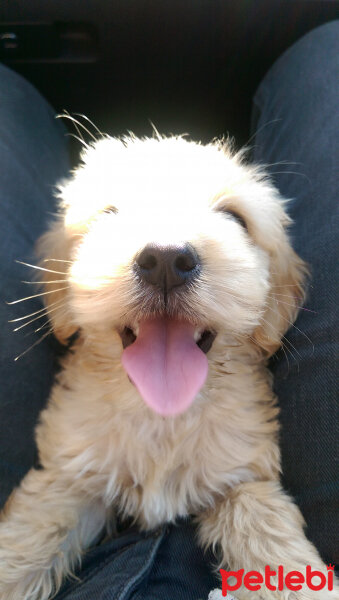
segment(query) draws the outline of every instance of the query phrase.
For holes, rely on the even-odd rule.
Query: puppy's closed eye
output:
[[[113,206],[108,206],[105,208],[104,208],[102,212],[108,214],[116,214],[118,213],[118,209],[114,206],[112,205]]]
[[[242,216],[232,209],[227,207],[219,207],[221,208],[217,208],[217,212],[219,212],[232,217],[232,219],[236,221],[248,232],[248,228],[247,224],[245,220]]]

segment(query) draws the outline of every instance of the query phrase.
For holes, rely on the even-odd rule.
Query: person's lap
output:
[[[258,90],[255,98],[254,125],[257,131],[253,155],[255,161],[269,164],[268,169],[283,196],[290,199],[289,212],[294,222],[291,231],[294,249],[311,266],[311,279],[306,301],[295,325],[288,332],[283,351],[272,361],[276,392],[280,401],[282,430],[281,439],[283,482],[285,486],[296,499],[308,524],[307,534],[319,549],[325,561],[338,561],[339,479],[338,459],[335,455],[335,442],[338,436],[337,370],[335,357],[337,306],[336,270],[338,251],[338,212],[337,203],[339,150],[338,141],[339,22],[333,22],[310,33],[280,58],[267,75]]]
[[[46,401],[52,380],[54,357],[51,340],[46,340],[17,361],[13,360],[28,348],[46,332],[46,327],[35,334],[35,329],[44,324],[46,318],[39,319],[13,334],[13,329],[23,324],[25,320],[8,323],[12,319],[17,319],[41,309],[42,305],[38,298],[12,305],[6,303],[37,293],[35,287],[21,282],[31,279],[31,271],[15,260],[32,262],[34,242],[46,227],[46,222],[54,208],[52,184],[67,173],[68,165],[67,149],[63,129],[57,125],[52,110],[33,87],[16,74],[0,65],[0,441],[0,506],[31,465],[34,457],[33,429],[40,411]]]
[[[254,126],[257,132],[253,156],[255,161],[274,164],[269,167],[282,194],[291,198],[290,213],[295,222],[292,231],[295,249],[312,265],[313,281],[305,307],[315,312],[303,311],[285,343],[286,358],[282,352],[272,363],[281,409],[282,430],[281,441],[285,485],[297,499],[309,525],[308,533],[327,561],[335,562],[335,530],[338,481],[331,445],[335,439],[335,401],[334,326],[335,292],[334,288],[335,138],[334,124],[338,114],[334,84],[338,77],[334,71],[338,66],[338,24],[330,24],[311,33],[289,50],[270,71],[259,88],[255,100]],[[9,306],[4,302],[33,294],[30,287],[19,282],[29,278],[29,270],[14,262],[16,258],[30,263],[35,240],[44,229],[54,206],[51,186],[68,171],[65,135],[53,119],[53,113],[40,96],[22,79],[0,66],[0,269],[1,291],[0,316],[0,505],[32,464],[34,456],[33,429],[39,413],[46,400],[54,372],[54,350],[49,336],[15,363],[14,358],[36,341],[46,329],[33,333],[45,320],[37,320],[14,334],[8,321],[41,309],[39,298]],[[184,600],[206,598],[209,590],[218,584],[210,568],[212,553],[204,555],[195,542],[195,528],[191,522],[181,522],[144,535],[130,529],[90,551],[80,572],[81,583],[68,582],[58,595],[58,600],[116,599],[165,599],[169,595]]]

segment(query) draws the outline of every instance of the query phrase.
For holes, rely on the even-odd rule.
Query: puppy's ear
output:
[[[281,338],[295,321],[299,310],[303,302],[305,294],[304,289],[305,281],[308,274],[308,268],[302,259],[295,253],[290,244],[285,231],[282,225],[280,234],[274,248],[271,252],[271,288],[267,300],[266,307],[260,324],[255,331],[253,336],[256,342],[264,351],[267,356],[271,356],[281,345]],[[285,223],[289,223],[287,217]]]
[[[44,295],[42,297],[48,312],[49,319],[56,337],[63,344],[67,344],[67,340],[75,333],[77,329],[76,325],[72,323],[72,318],[69,311],[69,305],[68,296],[69,292],[68,275],[70,263],[70,253],[72,245],[72,239],[66,232],[63,220],[60,217],[51,227],[49,231],[40,237],[36,246],[36,253],[40,260],[39,280],[42,284]]]

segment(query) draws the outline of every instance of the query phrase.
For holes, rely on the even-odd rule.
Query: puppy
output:
[[[304,535],[301,513],[279,484],[278,411],[265,361],[279,348],[282,336],[295,319],[302,299],[306,267],[291,248],[286,231],[289,224],[284,201],[259,168],[245,166],[224,141],[203,146],[180,137],[141,139],[131,137],[119,139],[102,138],[84,151],[82,162],[69,181],[60,186],[60,213],[39,243],[40,266],[49,318],[55,334],[64,344],[77,331],[78,336],[59,373],[46,409],[42,412],[36,434],[42,470],[31,470],[12,494],[0,519],[0,600],[46,600],[59,589],[65,576],[74,570],[84,551],[96,541],[107,525],[112,526],[112,510],[121,517],[132,517],[144,531],[186,515],[196,515],[201,545],[215,547],[221,568],[263,571],[266,565],[305,572],[306,566],[328,573],[316,550]],[[338,599],[338,590],[273,591],[263,586],[258,595],[243,587],[238,593],[239,598],[318,600]]]

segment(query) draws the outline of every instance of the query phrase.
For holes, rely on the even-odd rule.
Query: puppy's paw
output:
[[[3,550],[0,548],[0,600],[48,600],[53,594],[55,588],[51,572],[43,567],[39,568],[31,566],[19,556],[6,559],[3,556]]]
[[[224,600],[225,596],[222,595],[222,591],[219,589],[214,589],[209,593],[208,600]],[[236,597],[228,593],[227,596],[227,600],[239,600]]]
[[[34,573],[12,582],[0,580],[0,600],[48,600],[53,594],[53,583],[49,574],[42,571],[39,573]],[[0,573],[0,579],[1,577],[1,571]]]
[[[208,600],[223,600],[223,598],[221,590],[217,589],[214,589],[209,593]]]

